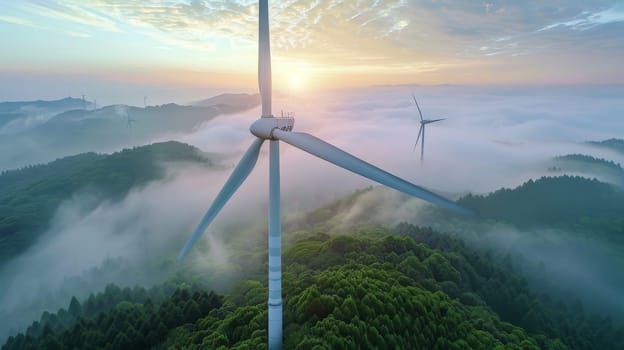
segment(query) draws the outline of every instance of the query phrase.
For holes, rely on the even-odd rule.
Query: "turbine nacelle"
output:
[[[250,132],[257,137],[264,140],[267,139],[271,140],[276,139],[273,134],[274,130],[291,131],[293,130],[295,120],[291,117],[261,117],[253,123],[250,127]]]

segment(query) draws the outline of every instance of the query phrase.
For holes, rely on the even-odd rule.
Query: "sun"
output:
[[[289,80],[289,84],[292,89],[299,90],[303,87],[304,83],[304,82],[301,76],[299,75],[292,75]]]

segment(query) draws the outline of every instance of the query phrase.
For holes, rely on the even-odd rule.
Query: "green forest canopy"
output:
[[[528,288],[525,280],[514,272],[510,259],[498,260],[467,247],[460,241],[428,229],[402,224],[391,230],[370,230],[351,235],[332,236],[322,233],[302,232],[284,254],[284,275],[285,317],[284,346],[290,349],[412,348],[435,349],[621,349],[624,342],[624,330],[605,319],[586,315],[577,307],[570,307],[555,301],[538,299]],[[249,275],[258,277],[240,281],[224,298],[207,291],[191,279],[183,283],[178,275],[175,281],[153,289],[108,287],[105,291],[80,302],[73,298],[68,307],[54,314],[46,313],[24,333],[9,338],[1,350],[94,348],[111,349],[163,348],[266,349],[266,285],[263,265]]]
[[[558,177],[543,177],[535,181],[531,180],[514,189],[500,189],[487,195],[468,195],[460,199],[458,203],[475,210],[484,218],[508,222],[522,228],[535,227],[556,227],[570,229],[588,233],[613,242],[624,243],[624,191],[612,185],[595,180],[576,176],[560,176]]]
[[[21,169],[4,171],[0,175],[0,252],[0,265],[22,252],[36,241],[46,228],[60,203],[86,191],[97,194],[98,200],[120,200],[132,189],[145,185],[151,181],[162,179],[165,175],[164,162],[192,162],[209,166],[215,165],[215,160],[194,147],[186,144],[171,141],[128,149],[108,155],[104,154],[86,153],[64,158],[42,165],[27,166]]]

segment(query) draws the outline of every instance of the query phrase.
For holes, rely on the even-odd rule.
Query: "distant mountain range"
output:
[[[90,102],[85,102],[81,99],[68,97],[63,99],[51,101],[44,101],[40,100],[34,101],[8,102],[4,102],[0,103],[0,135],[14,133],[23,131],[45,122],[54,115],[66,111],[76,109],[83,109],[92,106]]]
[[[0,114],[29,112],[35,110],[58,111],[85,108],[85,103],[82,99],[67,97],[62,99],[47,101],[42,100],[30,101],[4,102],[0,102]],[[92,106],[92,102],[86,101],[86,107],[87,106]]]
[[[202,123],[210,120],[218,115],[239,112],[259,105],[259,95],[236,94],[223,94],[189,105],[167,104],[142,108],[124,105],[113,105],[95,109],[85,109],[82,99],[68,98],[52,101],[8,102],[0,103],[0,170],[15,168],[26,165],[47,162],[56,158],[89,151],[98,152],[108,152],[130,146],[150,143],[154,139],[191,131]]]
[[[199,101],[192,104],[196,106],[209,107],[215,107],[219,108],[225,112],[235,106],[242,107],[247,106],[247,108],[252,108],[260,104],[260,98],[259,94],[246,94],[243,93],[239,94],[223,94]]]

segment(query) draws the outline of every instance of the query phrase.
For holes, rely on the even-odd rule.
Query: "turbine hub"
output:
[[[273,130],[278,129],[284,131],[292,131],[295,121],[293,117],[261,117],[253,123],[250,127],[250,132],[259,138],[264,139],[274,139],[273,134]]]

